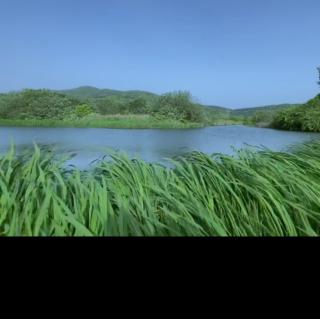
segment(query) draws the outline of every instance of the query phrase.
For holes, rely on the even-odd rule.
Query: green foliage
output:
[[[48,119],[19,119],[21,120],[13,119],[0,119],[0,126],[29,127],[77,127],[112,128],[120,128],[137,129],[141,128],[168,129],[177,129],[198,128],[203,127],[203,123],[183,122],[176,120],[164,118],[159,119],[150,115],[121,114],[104,116],[93,113],[83,118],[79,118],[75,116],[70,116],[67,118],[62,120]]]
[[[74,97],[81,100],[90,100],[94,103],[102,99],[110,98],[114,101],[120,104],[126,104],[135,99],[142,98],[146,100],[150,104],[154,103],[158,96],[155,94],[148,92],[135,90],[129,91],[122,91],[106,89],[100,89],[93,87],[87,86],[83,86],[85,87],[81,87],[69,90],[58,91],[68,96]]]
[[[44,90],[25,90],[21,92],[0,95],[0,119],[21,120],[76,120],[76,118],[85,118],[94,113],[106,116],[120,114],[126,115],[131,114],[146,114],[153,115],[160,120],[170,120],[202,123],[203,119],[202,111],[202,107],[193,103],[190,94],[182,92],[174,93],[165,95],[159,98],[152,95],[152,100],[146,92],[134,91],[123,92],[120,96],[111,95],[107,97],[82,99],[73,97],[74,94],[66,95],[52,91]],[[87,91],[91,92],[94,88],[86,87],[84,96],[88,97]]]
[[[272,122],[274,119],[276,112],[275,114],[274,110],[269,110],[263,109],[265,110],[257,111],[255,112],[253,116],[245,118],[245,123],[251,125],[253,125],[261,127],[269,127]]]
[[[75,107],[79,104],[78,100],[58,93],[46,90],[25,90],[18,93],[12,93],[4,95],[0,97],[0,118],[9,119],[45,119],[49,118],[54,119],[61,119],[72,114]]]
[[[98,113],[103,115],[122,114],[126,113],[127,111],[126,105],[123,104],[119,102],[117,98],[111,97],[107,97],[109,98],[100,99],[95,102],[95,107]]]
[[[260,122],[270,122],[272,119],[272,113],[264,111],[259,111],[255,112],[255,113],[253,117],[253,121],[257,123]]]
[[[180,92],[169,93],[162,95],[158,100],[154,107],[154,112],[156,115],[174,119],[178,120],[182,120],[194,122],[202,122],[204,118],[203,110],[200,106],[192,102],[192,98],[190,92],[184,92],[178,91]]]
[[[275,128],[283,129],[287,130],[304,131],[316,132],[320,132],[320,94],[313,99],[308,102],[304,105],[295,108],[280,112],[275,116],[272,125]]]
[[[105,89],[99,89],[92,87],[86,86],[74,89],[61,91],[37,90],[25,90],[20,92],[5,94],[0,94],[0,120],[62,120],[73,121],[85,118],[94,114],[106,116],[113,115],[145,114],[152,115],[158,122],[167,120],[178,121],[193,123],[200,123],[205,125],[228,124],[242,124],[242,123],[258,125],[261,121],[264,123],[272,118],[278,110],[284,110],[295,106],[286,104],[280,105],[236,110],[215,106],[204,106],[193,102],[191,94],[187,92],[177,92],[165,94],[161,96],[143,91],[120,91]],[[78,108],[79,105],[87,105],[87,108]],[[317,125],[313,123],[312,126]]]
[[[290,109],[301,105],[297,104],[280,104],[278,105],[272,105],[256,107],[236,109],[231,111],[231,115],[245,118],[249,118],[253,119],[256,114],[262,112],[266,115],[268,113],[271,119],[277,112],[284,110]]]
[[[111,154],[112,160],[99,163],[95,169],[88,171],[71,170],[65,167],[63,163],[52,158],[52,152],[45,152],[36,147],[32,155],[19,156],[12,150],[0,158],[0,236],[320,236],[320,142],[314,142],[299,147],[291,153],[272,152],[264,150],[259,152],[245,151],[239,152],[237,157],[221,155],[210,156],[196,152],[176,161],[172,169],[138,160],[130,160],[125,155]]]
[[[232,110],[227,108],[216,106],[204,106],[204,108],[209,110],[213,112],[217,118],[229,118],[230,114],[231,114]]]
[[[137,98],[126,102],[122,102],[117,98],[113,96],[106,98],[95,101],[96,108],[99,114],[105,115],[120,114],[150,114],[150,109],[147,104],[147,102],[143,97]]]
[[[75,113],[77,117],[82,118],[89,115],[93,112],[92,107],[87,104],[80,104],[82,105],[78,105],[75,109]]]
[[[294,109],[281,112],[276,115],[272,123],[273,127],[281,129],[303,131],[320,132],[320,94],[314,98],[309,101],[304,105],[294,108]],[[320,67],[318,68],[319,74],[319,81],[320,79]],[[318,83],[320,86],[320,81]]]
[[[144,114],[148,112],[147,104],[146,100],[142,98],[139,98],[134,100],[130,102],[129,101],[128,108],[129,113],[134,114]]]

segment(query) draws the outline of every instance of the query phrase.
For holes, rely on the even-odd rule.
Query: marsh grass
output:
[[[63,127],[92,128],[113,128],[136,129],[152,128],[157,129],[175,129],[198,128],[203,127],[203,125],[199,123],[186,122],[170,119],[158,119],[152,116],[148,115],[110,115],[108,116],[99,116],[96,118],[87,118],[71,120],[53,120],[49,119],[37,120],[28,119],[22,120],[0,119],[0,126],[25,127]]]
[[[53,153],[40,150],[36,145],[32,156],[18,156],[13,148],[0,159],[0,236],[7,236],[319,236],[320,230],[320,142],[313,142],[295,148],[291,153],[273,152],[263,149],[258,152],[242,150],[234,157],[218,154],[210,156],[195,152],[174,162],[174,168],[165,167],[158,164],[150,164],[140,160],[131,160],[122,154],[111,154],[111,160],[98,162],[93,170],[83,171],[66,167],[63,161],[53,160]]]

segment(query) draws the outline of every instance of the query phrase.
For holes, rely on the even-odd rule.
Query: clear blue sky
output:
[[[316,67],[320,64],[320,39],[319,35],[320,13],[320,0],[314,0],[76,0],[0,0],[0,92],[25,88],[45,88],[58,89],[89,85],[101,88],[148,90],[157,93],[178,90],[188,90],[203,103],[237,108],[291,102],[303,102],[312,97],[318,92]]]

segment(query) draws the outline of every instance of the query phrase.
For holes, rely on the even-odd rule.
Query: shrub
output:
[[[75,114],[79,117],[82,118],[87,116],[93,112],[92,107],[87,104],[81,104],[83,105],[78,105],[75,110]]]
[[[96,104],[96,111],[101,114],[103,115],[116,114],[120,114],[125,112],[126,108],[126,106],[122,103],[121,103],[112,97],[108,97],[97,101]]]
[[[168,93],[161,96],[158,100],[154,107],[154,112],[164,116],[168,118],[172,118],[178,120],[182,120],[194,122],[199,122],[203,121],[203,111],[200,106],[192,102],[192,98],[190,92],[175,92],[173,93]]]
[[[319,95],[313,99],[309,101],[304,105],[280,112],[276,114],[272,122],[272,127],[276,128],[288,130],[305,131],[316,132],[320,132],[320,97]]]
[[[134,100],[128,103],[128,109],[129,113],[136,114],[145,114],[147,111],[147,105],[146,100],[142,98],[137,98],[139,99],[134,99]]]
[[[44,90],[25,90],[18,93],[12,93],[4,95],[0,97],[0,117],[7,119],[62,119],[73,111],[74,108],[79,104],[79,100],[52,91]]]

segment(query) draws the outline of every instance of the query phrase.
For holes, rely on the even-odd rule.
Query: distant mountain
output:
[[[263,111],[264,112],[275,112],[290,108],[292,108],[300,105],[302,104],[281,104],[277,105],[273,105],[263,106],[258,107],[246,108],[231,110],[231,116],[235,116],[250,117],[254,115],[257,112]]]
[[[207,114],[211,114],[217,119],[221,118],[225,119],[229,118],[232,110],[228,108],[219,106],[215,106],[209,105],[211,106],[204,106],[205,110],[206,110]]]
[[[229,108],[220,106],[211,105],[207,105],[205,106],[213,109],[214,109],[218,111],[225,112],[229,112],[233,109]]]
[[[84,86],[76,88],[67,90],[59,90],[60,93],[80,99],[100,99],[108,97],[116,97],[121,100],[125,101],[130,100],[137,98],[143,98],[148,101],[152,101],[157,98],[158,95],[150,92],[135,90],[124,91],[108,89],[100,89],[95,87],[87,86]]]
[[[99,89],[94,87],[88,86],[83,86],[81,87],[64,90],[59,90],[59,92],[73,97],[86,99],[87,98],[97,98],[109,96],[118,94],[120,91],[115,90],[103,89]]]
[[[121,103],[126,103],[138,98],[142,98],[146,100],[150,104],[156,101],[159,95],[147,91],[133,90],[123,91],[119,90],[107,89],[101,89],[91,86],[82,86],[77,88],[62,90],[55,90],[55,92],[60,93],[82,100],[90,100],[93,102],[103,99],[108,98],[112,98],[116,100]],[[253,116],[256,112],[260,111],[272,113],[282,110],[295,107],[302,104],[280,104],[278,105],[271,105],[248,108],[234,109],[220,106],[212,105],[203,105],[203,106],[207,112],[211,113],[214,111],[216,117],[220,118],[239,117],[249,117]]]

